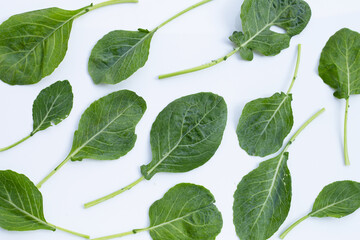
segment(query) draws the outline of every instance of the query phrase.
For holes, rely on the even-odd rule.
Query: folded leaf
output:
[[[289,212],[291,199],[291,178],[289,170],[287,166],[288,154],[289,153],[285,152],[271,159],[261,163],[259,167],[247,174],[240,182],[234,195],[234,203],[233,207],[234,215],[234,223],[237,234],[241,239],[248,240],[264,240],[270,238],[278,229],[285,220]]]
[[[72,108],[73,104],[73,97],[72,88],[69,82],[67,80],[63,81],[59,81],[44,89],[40,93],[35,100],[33,106],[33,128],[32,135],[39,131],[44,130],[49,127],[55,124],[55,125],[59,123],[68,116]]]
[[[57,229],[54,226],[46,222],[43,212],[43,202],[42,195],[32,182],[24,175],[13,172],[13,171],[8,170],[6,171],[0,171],[0,227],[1,227],[7,230],[16,231],[25,231],[42,229],[54,231]]]
[[[116,30],[109,33],[97,42],[91,53],[88,65],[89,72],[95,84],[105,83],[110,84],[115,84],[128,78],[129,77],[140,68],[144,66],[148,58],[151,40],[155,31],[150,32],[145,30],[133,31]]]
[[[269,56],[276,55],[283,49],[288,48],[291,37],[300,33],[306,26],[311,16],[311,9],[305,1],[301,0],[245,0],[241,8],[242,32],[234,32],[230,39],[233,42],[241,49],[246,49],[240,51],[242,57],[246,60],[252,60],[252,55],[249,50],[258,52],[264,55]],[[273,26],[277,26],[285,30],[287,33],[278,33],[269,29]]]
[[[250,155],[259,156],[263,157],[276,152],[280,149],[286,136],[288,135],[292,128],[293,124],[293,115],[291,106],[292,96],[291,94],[279,93],[275,93],[274,95],[268,98],[260,98],[252,101],[246,104],[241,115],[237,128],[237,134],[240,146]]]
[[[199,93],[180,98],[169,104],[157,117],[152,126],[150,136],[150,140],[152,152],[152,160],[149,164],[141,166],[141,171],[144,177],[148,180],[152,178],[157,172],[186,172],[205,164],[215,153],[221,142],[227,119],[227,107],[223,98],[212,93]]]

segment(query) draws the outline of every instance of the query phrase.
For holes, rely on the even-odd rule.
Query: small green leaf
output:
[[[288,154],[289,153],[285,152],[267,161],[260,163],[259,167],[247,174],[240,182],[234,195],[234,203],[233,207],[234,215],[234,223],[237,234],[241,239],[254,240],[264,240],[270,238],[278,229],[285,220],[289,212],[291,199],[291,177],[287,166]]]
[[[37,83],[43,78],[51,74],[56,69],[63,59],[66,53],[73,21],[77,17],[84,13],[84,8],[73,11],[64,10],[59,8],[50,8],[14,15],[0,25],[0,79],[6,83],[13,85],[24,85]]]
[[[288,135],[292,128],[293,124],[293,115],[291,106],[292,96],[291,94],[279,93],[275,93],[274,95],[268,98],[260,98],[252,101],[246,104],[241,115],[237,128],[237,134],[240,146],[250,155],[259,156],[263,157],[276,152],[280,149],[286,136]]]
[[[95,84],[105,83],[110,84],[115,84],[121,82],[129,77],[140,68],[144,66],[148,58],[151,40],[155,31],[150,32],[139,28],[139,31],[128,31],[118,30],[110,32],[97,42],[91,53],[88,65],[89,72]]]
[[[33,106],[33,130],[32,135],[39,131],[44,130],[49,127],[55,124],[55,125],[59,123],[68,116],[72,108],[73,104],[73,97],[72,88],[69,82],[67,80],[63,81],[59,81],[44,89],[40,93],[35,100]]]
[[[227,107],[223,98],[212,93],[199,93],[180,98],[169,104],[157,117],[152,126],[150,136],[150,140],[152,152],[152,160],[149,164],[141,166],[141,171],[144,177],[148,180],[152,178],[157,172],[186,172],[205,164],[215,153],[221,142],[227,119]]]
[[[26,231],[42,229],[54,231],[57,229],[54,226],[46,222],[43,212],[43,202],[42,195],[32,182],[24,175],[13,172],[13,171],[8,170],[6,171],[0,171],[0,227],[12,231]]]
[[[266,0],[245,0],[242,6],[241,11],[242,29],[243,33],[235,32],[230,38],[231,41],[243,51],[241,55],[246,60],[250,60],[249,50],[258,52],[264,55],[269,56],[277,55],[283,49],[288,48],[291,37],[300,33],[306,26],[311,16],[311,9],[305,1],[301,0],[276,0],[272,1]],[[273,26],[277,26],[285,30],[287,33],[277,33],[269,29]]]
[[[360,94],[360,34],[345,28],[343,28],[334,34],[328,41],[322,51],[318,70],[320,76],[326,84],[335,89],[334,96],[338,98],[349,98],[353,94]]]

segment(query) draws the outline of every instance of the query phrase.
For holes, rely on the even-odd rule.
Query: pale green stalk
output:
[[[2,148],[0,148],[0,152],[2,152],[10,149],[18,145],[31,137],[33,136],[31,135],[29,135],[24,138],[9,146]]]
[[[346,100],[345,114],[344,123],[344,153],[345,165],[348,166],[350,165],[349,157],[348,152],[347,135],[347,128],[348,116],[349,100],[349,96]]]
[[[294,223],[281,234],[280,237],[282,239],[284,239],[289,232],[295,227],[303,221],[307,219],[310,216],[308,215],[305,216],[298,220]]]
[[[50,225],[58,230],[62,230],[61,231],[69,233],[73,235],[81,237],[86,239],[90,239],[90,236],[88,235],[76,232],[75,232],[71,230],[66,229],[58,226],[52,225],[54,224],[48,224]]]

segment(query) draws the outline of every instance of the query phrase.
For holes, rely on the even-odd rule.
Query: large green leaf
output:
[[[133,92],[128,90],[122,90],[110,94],[92,103],[87,110],[83,114],[80,120],[78,130],[75,132],[72,149],[69,155],[73,161],[80,161],[84,158],[102,160],[110,160],[117,159],[124,155],[132,149],[136,140],[135,127],[142,117],[146,109],[146,104],[144,100]]]
[[[223,223],[221,214],[214,204],[215,202],[214,196],[204,187],[192,184],[181,183],[177,185],[169,190],[164,196],[163,198],[153,203],[149,210],[150,222],[150,226],[148,229],[153,240],[179,240],[214,240],[221,230]]]
[[[233,219],[237,234],[242,240],[261,240],[270,238],[278,229],[285,220],[289,211],[291,199],[291,177],[287,166],[288,154],[289,153],[285,152],[276,157],[261,163],[259,167],[247,174],[240,182],[234,195],[234,206],[233,204],[234,219]]]
[[[139,31],[128,31],[118,30],[110,32],[97,42],[91,53],[88,65],[89,72],[95,84],[105,83],[110,84],[115,84],[128,78],[129,77],[140,68],[144,66],[148,58],[151,40],[155,31],[150,32],[139,28]]]
[[[39,131],[44,130],[49,127],[55,124],[55,125],[59,123],[68,116],[72,108],[73,104],[73,97],[72,88],[69,82],[67,80],[63,81],[59,81],[46,88],[41,91],[35,100],[33,104],[33,128],[32,135]]]
[[[241,56],[246,60],[252,60],[253,56],[253,50],[267,56],[276,55],[283,49],[288,48],[291,37],[300,33],[306,26],[311,16],[311,9],[305,1],[301,0],[245,0],[241,8],[242,32],[234,32],[230,39],[233,42],[239,47]],[[287,33],[278,33],[269,29],[273,26],[277,26],[285,30]]]
[[[314,217],[331,217],[340,218],[350,214],[357,210],[360,206],[360,183],[352,181],[339,181],[328,185],[321,191],[316,199],[312,210],[309,216]]]
[[[260,156],[263,157],[276,152],[280,149],[286,136],[288,135],[292,128],[293,124],[293,115],[291,105],[292,98],[291,94],[279,93],[275,93],[274,95],[268,98],[260,98],[247,103],[244,108],[237,127],[237,134],[240,146],[250,155]]]
[[[322,51],[318,68],[319,74],[323,81],[335,90],[334,96],[338,98],[343,98],[348,99],[351,94],[360,94],[360,34],[345,28],[335,33],[328,41]]]
[[[0,25],[0,79],[5,82],[12,85],[23,85],[36,83],[46,76],[50,75],[58,66],[66,54],[68,42],[72,26],[73,20],[85,12],[84,8],[74,11],[70,11],[57,8],[49,8],[40,10],[28,12],[12,16]]]
[[[38,189],[34,185],[26,176],[8,170],[6,171],[0,171],[0,227],[1,227],[7,230],[16,231],[25,231],[42,229],[55,231],[57,229],[52,225],[47,223],[44,217],[43,210],[43,201],[42,196]]]
[[[212,93],[199,93],[180,98],[169,104],[157,117],[152,126],[150,136],[150,140],[152,152],[152,161],[147,165],[141,166],[141,171],[144,177],[148,180],[158,172],[187,172],[204,164],[213,156],[221,142],[227,119],[227,107],[223,98]]]

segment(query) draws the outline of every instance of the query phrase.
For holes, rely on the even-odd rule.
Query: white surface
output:
[[[330,36],[344,26],[360,32],[360,2],[356,0],[308,0],[313,14],[308,27],[299,35],[293,38],[290,47],[274,57],[255,56],[252,62],[243,61],[237,55],[210,69],[166,80],[156,80],[157,75],[198,65],[227,54],[234,47],[227,38],[235,30],[240,30],[240,7],[243,1],[233,0],[222,1],[216,0],[198,8],[177,19],[157,32],[153,38],[149,60],[145,66],[128,79],[114,86],[95,86],[87,72],[87,63],[90,52],[97,40],[110,31],[117,29],[135,30],[140,27],[151,29],[174,14],[199,0],[140,0],[140,4],[121,4],[100,9],[83,16],[74,22],[67,55],[57,70],[34,86],[9,86],[0,81],[0,146],[5,146],[23,137],[31,131],[32,125],[31,109],[33,101],[41,90],[58,80],[69,79],[72,85],[75,97],[73,110],[68,118],[60,124],[37,134],[31,139],[11,150],[0,154],[0,169],[10,169],[25,174],[36,183],[62,161],[70,150],[73,134],[83,111],[95,100],[111,92],[122,89],[133,90],[147,101],[148,109],[136,130],[138,139],[132,151],[124,157],[115,161],[103,161],[85,160],[81,162],[69,163],[40,189],[44,197],[44,210],[46,219],[51,223],[96,237],[148,226],[148,207],[176,183],[189,182],[204,185],[215,195],[218,207],[223,215],[224,227],[217,239],[224,240],[238,239],[232,221],[233,193],[242,177],[257,166],[262,159],[248,156],[238,145],[235,129],[243,107],[245,103],[256,98],[269,96],[278,91],[286,91],[293,73],[297,44],[302,43],[303,49],[299,75],[293,89],[294,132],[305,120],[322,107],[326,107],[327,111],[307,128],[290,148],[289,167],[292,175],[293,198],[288,218],[271,239],[278,239],[279,234],[291,223],[309,212],[318,193],[326,185],[334,181],[348,179],[360,181],[360,150],[357,146],[360,132],[360,96],[350,97],[349,130],[349,150],[351,166],[346,168],[343,163],[342,134],[345,101],[333,98],[332,91],[317,75],[317,67],[321,50]],[[224,97],[228,105],[228,122],[222,144],[213,158],[204,166],[184,174],[158,174],[150,181],[143,182],[130,191],[105,203],[87,210],[82,209],[82,204],[124,186],[140,177],[139,167],[151,160],[149,137],[151,125],[158,113],[169,103],[179,97],[201,91],[211,91]],[[342,239],[359,239],[360,210],[342,219],[308,219],[291,232],[286,239],[290,240],[317,239],[335,240]],[[0,22],[14,14],[54,6],[72,10],[87,5],[91,1],[55,0],[12,0],[0,5]],[[8,232],[0,229],[0,240],[47,240],[80,239],[59,231]],[[151,239],[147,232],[123,239]]]

